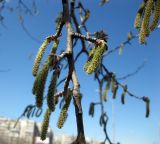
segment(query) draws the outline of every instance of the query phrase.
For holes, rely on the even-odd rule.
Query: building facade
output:
[[[17,123],[16,127],[14,127],[16,122],[16,120],[8,119],[9,118],[0,117],[0,144],[52,144],[53,140],[53,133],[50,127],[47,134],[47,137],[45,141],[41,141],[40,139],[41,123],[36,123],[32,121],[28,120],[21,120]]]

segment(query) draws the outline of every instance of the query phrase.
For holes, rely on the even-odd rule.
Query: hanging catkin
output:
[[[57,127],[61,129],[63,126],[66,120],[68,115],[67,112],[70,105],[71,100],[72,96],[73,95],[69,94],[65,101],[65,103],[62,109],[58,120]]]
[[[34,62],[32,72],[33,76],[36,76],[37,75],[40,63],[46,49],[49,42],[48,39],[45,39],[41,46],[42,47],[40,47]]]
[[[143,2],[140,7],[138,11],[135,19],[134,26],[136,28],[140,28],[141,26],[141,21],[143,14],[145,6],[145,3]]]
[[[46,139],[47,132],[48,130],[50,118],[51,114],[51,112],[48,108],[45,113],[44,118],[41,129],[41,139],[44,140]]]
[[[32,92],[35,96],[36,94],[36,105],[37,107],[41,107],[43,103],[43,97],[45,86],[45,85],[47,78],[49,69],[52,63],[52,57],[50,56],[49,55],[45,62],[37,76],[34,82],[33,89],[32,87]],[[59,42],[59,40],[55,40],[55,41],[52,47],[51,53],[55,53],[57,49]]]
[[[88,74],[91,74],[95,71],[99,64],[101,59],[102,59],[103,53],[105,52],[106,48],[106,46],[104,42],[102,40],[99,45],[97,45],[95,52],[92,59],[90,61],[87,65],[87,69],[86,67],[85,70]]]
[[[55,104],[54,101],[54,95],[56,91],[56,85],[59,73],[59,70],[57,70],[59,69],[55,70],[52,76],[50,84],[48,89],[47,98],[47,102],[48,106],[51,111],[54,111]]]
[[[145,43],[146,39],[146,36],[149,36],[150,32],[150,25],[149,27],[151,13],[152,13],[153,4],[154,4],[153,0],[148,0],[146,3],[144,14],[144,16],[142,22],[141,29],[140,30],[139,39],[140,43]]]
[[[160,16],[160,0],[156,0],[154,7],[153,21],[152,22],[150,28],[152,32],[156,27],[158,23]]]

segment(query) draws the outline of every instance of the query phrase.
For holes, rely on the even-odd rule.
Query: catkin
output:
[[[116,97],[117,92],[118,88],[118,84],[115,84],[115,87],[113,93],[112,91],[113,95],[112,98],[115,99]]]
[[[84,71],[88,71],[87,70],[91,63],[91,59],[92,59],[94,54],[96,50],[96,49],[95,45],[90,52],[89,54],[89,58],[85,65],[84,64],[84,69],[83,67]]]
[[[36,95],[38,88],[38,78],[36,78],[33,85],[32,91],[33,95]]]
[[[145,102],[146,106],[146,118],[148,118],[150,114],[150,99],[147,97],[143,97],[142,101],[143,100]]]
[[[140,28],[141,26],[141,19],[144,11],[145,5],[146,4],[142,3],[138,11],[135,19],[134,26],[136,28]]]
[[[37,81],[37,84],[35,82],[35,86],[36,84],[37,86],[36,97],[36,103],[37,107],[41,107],[43,103],[43,96],[45,85],[47,78],[50,65],[51,60],[49,56],[48,58],[45,62],[43,66],[41,71],[39,73],[37,77],[37,80],[34,81]],[[34,85],[33,88],[35,87]]]
[[[47,98],[47,102],[48,106],[51,111],[54,111],[55,104],[54,103],[54,95],[56,90],[56,86],[58,75],[59,74],[58,70],[55,70],[52,76],[50,84],[48,90]]]
[[[51,113],[50,109],[47,109],[45,113],[44,118],[41,129],[41,140],[45,140],[46,138],[47,133],[49,125],[49,121],[50,119]]]
[[[152,0],[148,0],[146,3],[145,7],[144,16],[143,18],[141,27],[139,36],[139,40],[141,44],[145,43],[146,36],[149,36],[150,32],[150,27],[149,27],[151,12],[152,14],[152,10],[154,3],[154,1]]]
[[[47,80],[48,72],[52,62],[52,60],[51,56],[48,56],[48,57],[39,73],[38,74],[34,82],[33,89],[32,87],[32,92],[35,96],[36,94],[36,103],[37,107],[41,107],[43,103],[43,96],[46,80]],[[52,47],[51,53],[55,53],[57,49],[59,42],[59,41],[60,40],[56,39]]]
[[[100,61],[102,57],[104,52],[105,52],[106,48],[106,44],[105,46],[104,42],[100,42],[102,43],[96,48],[95,54],[94,54],[92,59],[91,60],[90,64],[87,69],[86,71],[88,74],[92,74],[98,66]]]
[[[112,94],[114,92],[115,88],[115,76],[116,75],[112,74],[111,83],[111,88]]]
[[[87,70],[91,63],[91,61],[87,61],[86,64],[85,64],[83,69],[85,70],[83,71],[87,71]]]
[[[150,103],[149,98],[147,102],[146,100],[146,117],[149,117],[150,111]]]
[[[156,0],[154,8],[153,20],[151,25],[150,28],[152,32],[156,27],[158,23],[160,16],[160,0]]]
[[[94,103],[90,103],[89,114],[92,118],[94,115]]]
[[[139,37],[139,41],[142,45],[143,44],[146,42],[146,33],[144,25],[144,20],[142,23],[142,26],[140,30]]]
[[[37,75],[40,63],[46,49],[49,42],[48,39],[45,39],[41,46],[42,47],[40,47],[34,62],[32,72],[33,76],[36,76]]]
[[[123,88],[123,92],[121,96],[121,103],[124,104],[125,104],[125,98],[127,91],[127,85],[124,85]]]
[[[53,43],[51,53],[54,53],[55,54],[57,50],[59,43],[59,39],[55,39],[55,42]]]
[[[67,118],[68,114],[67,113],[71,100],[72,96],[70,95],[69,94],[65,101],[65,103],[62,109],[58,120],[57,126],[60,130],[62,128]]]
[[[150,27],[149,26],[150,20],[150,16],[151,16],[154,3],[154,0],[148,0],[146,4],[144,16],[143,20],[144,22],[142,26],[143,28],[144,26],[144,28],[146,32],[145,31],[147,37],[148,35],[149,37],[150,31]]]
[[[107,99],[107,94],[111,84],[111,82],[112,81],[108,80],[106,86],[104,90],[103,97],[103,98],[106,103]]]
[[[94,54],[96,51],[96,47],[94,46],[90,52],[89,55],[89,59],[92,59]]]

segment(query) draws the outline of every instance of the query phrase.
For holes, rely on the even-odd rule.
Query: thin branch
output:
[[[117,80],[126,80],[126,79],[135,75],[141,71],[144,67],[147,61],[145,60],[141,65],[137,67],[137,69],[133,72],[126,75],[122,77],[117,78]]]
[[[125,92],[127,92],[129,96],[134,97],[134,98],[142,100],[143,98],[144,97],[137,96],[132,93],[127,89],[127,91]],[[109,75],[111,78],[113,74],[114,73],[110,72],[103,64],[103,68],[106,72],[108,76]],[[124,88],[124,85],[122,84],[115,78],[114,82],[115,80],[115,84],[116,83],[122,88]]]
[[[122,44],[124,46],[128,44],[130,44],[130,42],[134,39],[138,38],[138,35],[133,35],[132,32],[130,32],[131,36],[130,38],[126,38],[128,39],[126,40],[116,47],[110,50],[103,54],[105,55],[103,55],[104,57],[109,55],[114,52],[119,50],[120,48],[121,50]],[[123,46],[123,48],[124,48],[124,47]]]
[[[37,43],[42,43],[42,41],[38,39],[31,34],[25,26],[23,21],[22,23],[21,21],[21,26],[24,31],[27,35],[27,36]]]
[[[93,43],[97,43],[100,39],[92,37],[88,37],[88,35],[83,35],[79,33],[75,32],[72,32],[72,36],[73,38],[77,38],[84,39],[84,40],[89,41]],[[105,42],[105,44],[106,44],[106,43]]]

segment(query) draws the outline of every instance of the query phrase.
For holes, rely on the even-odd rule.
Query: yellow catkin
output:
[[[47,98],[47,103],[50,110],[54,111],[55,104],[54,103],[54,95],[56,90],[56,86],[58,75],[58,71],[55,70],[52,76],[48,91]]]
[[[95,45],[90,52],[89,55],[89,59],[92,59],[94,54],[96,50],[96,49]]]
[[[98,66],[100,62],[104,52],[105,52],[106,48],[106,46],[104,42],[99,43],[101,44],[96,48],[95,55],[94,53],[92,60],[91,58],[91,62],[86,71],[88,74],[92,74]]]
[[[59,43],[59,39],[56,39],[52,46],[52,50],[51,53],[56,53]]]
[[[87,61],[86,64],[85,64],[83,69],[85,70],[83,71],[87,71],[87,70],[91,63],[91,61]]]
[[[47,78],[49,69],[52,62],[52,58],[49,56],[48,57],[39,73],[38,74],[36,78],[32,89],[32,92],[35,96],[36,94],[36,103],[37,107],[41,107],[43,103],[43,96],[45,85]],[[52,47],[51,53],[55,53],[57,49],[59,42],[59,40],[55,40],[55,41]]]
[[[155,2],[154,11],[153,20],[151,25],[150,28],[152,32],[156,27],[160,18],[160,0],[158,0]]]
[[[108,90],[109,89],[105,88],[103,94],[103,98],[106,103],[107,100],[107,94]]]
[[[103,98],[106,103],[107,100],[107,94],[111,84],[111,81],[107,81],[106,87],[105,87],[103,95]]]
[[[33,76],[36,76],[37,75],[40,63],[45,51],[47,46],[49,42],[47,38],[42,44],[41,47],[40,47],[34,62],[32,72]]]
[[[33,95],[36,95],[38,88],[38,78],[36,78],[33,85],[32,91]]]
[[[152,0],[148,0],[146,3],[144,15],[143,20],[142,27],[145,27],[143,28],[145,31],[145,35],[148,36],[149,36],[150,32],[150,26],[149,28],[150,18],[152,11],[154,3],[154,1]]]
[[[49,125],[50,118],[51,114],[51,112],[48,108],[45,113],[44,118],[41,129],[41,140],[45,140],[46,138],[47,133]]]
[[[111,83],[111,88],[112,94],[115,90],[115,83],[116,85],[115,80],[115,76],[116,75],[112,74]]]
[[[45,62],[43,66],[41,71],[39,73],[37,77],[37,85],[36,83],[37,87],[36,98],[36,103],[37,107],[41,107],[43,103],[43,97],[45,86],[45,85],[47,78],[50,65],[51,61],[50,57],[48,57],[48,58]]]
[[[68,109],[71,101],[71,95],[68,95],[68,96],[65,101],[65,103],[62,109],[58,120],[57,127],[61,129],[63,126],[66,120],[68,115],[67,114]]]
[[[135,19],[134,26],[136,28],[140,28],[141,26],[141,20],[143,13],[145,4],[143,3],[142,3],[138,11]]]
[[[89,58],[85,65],[84,64],[84,69],[83,67],[84,71],[88,71],[87,70],[91,63],[91,59],[92,59],[94,54],[96,50],[96,49],[95,45],[90,52],[89,54]]]
[[[113,94],[112,98],[115,99],[116,97],[117,92],[118,88],[118,83],[117,85],[116,79],[114,74],[112,74],[111,83],[111,90]]]
[[[146,41],[146,32],[144,26],[144,22],[142,22],[142,26],[140,30],[139,36],[139,40],[140,44],[144,44]]]

